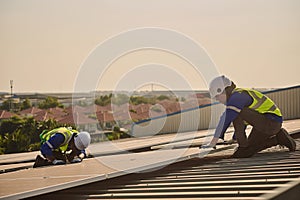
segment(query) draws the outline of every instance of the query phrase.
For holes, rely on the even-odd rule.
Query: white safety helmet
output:
[[[75,145],[78,150],[82,150],[88,147],[90,143],[91,140],[90,135],[88,132],[81,132],[75,136],[74,141]]]
[[[215,78],[210,82],[209,89],[210,94],[212,98],[214,98],[218,95],[222,93],[225,89],[227,87],[232,85],[232,81],[223,75],[224,76],[220,76]]]

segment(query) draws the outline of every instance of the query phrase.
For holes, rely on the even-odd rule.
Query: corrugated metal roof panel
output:
[[[107,180],[101,183],[95,183],[59,192],[41,196],[38,198],[55,198],[96,199],[196,199],[276,199],[280,194],[283,195],[292,187],[300,187],[300,151],[293,152],[289,152],[285,149],[272,148],[272,150],[262,152],[251,158],[237,159],[216,159],[216,157],[211,157],[205,160],[201,159],[193,159],[172,165],[154,172],[150,172],[142,174],[134,174],[112,180]],[[300,190],[299,189],[287,199],[298,199]],[[298,149],[300,144],[300,139],[297,139]]]
[[[186,155],[182,155],[180,159],[176,153],[180,152],[179,149],[171,149],[133,154],[131,153],[119,155],[101,156],[99,160],[93,159],[87,159],[83,163],[70,165],[25,170],[21,170],[13,173],[1,174],[1,184],[0,191],[1,197],[21,198],[53,192],[48,197],[52,200],[58,194],[72,198],[88,198],[89,195],[96,195],[91,197],[99,198],[100,194],[112,194],[116,193],[124,199],[132,197],[122,196],[122,192],[115,191],[111,193],[111,189],[116,189],[121,191],[125,188],[136,188],[140,191],[145,191],[154,189],[154,193],[162,193],[157,188],[165,188],[165,192],[171,190],[176,193],[176,189],[180,188],[189,191],[189,187],[201,188],[205,186],[208,191],[216,189],[216,186],[220,186],[222,192],[232,184],[243,185],[243,190],[251,188],[252,185],[259,185],[263,188],[257,190],[264,190],[271,186],[265,184],[282,185],[286,187],[279,186],[275,189],[282,188],[286,188],[292,184],[294,180],[297,181],[299,176],[299,151],[288,153],[286,149],[280,149],[278,146],[255,156],[250,159],[223,159],[228,157],[232,154],[233,148],[237,145],[227,145],[222,147],[218,146],[217,150],[211,151],[209,155],[201,159],[189,159],[192,157],[199,154],[199,149],[194,148],[189,150]],[[294,120],[283,123],[291,131],[299,131],[299,120]],[[17,161],[21,159],[25,155],[12,155],[2,157],[1,161],[5,163],[13,156],[12,160]],[[161,142],[162,136],[158,136],[155,140],[150,139],[148,142],[154,145]],[[144,170],[153,170],[157,170],[146,174],[141,174],[125,175],[135,172],[140,172]],[[158,170],[160,168],[174,161],[179,162],[177,161],[186,160],[178,164],[173,164],[164,169]],[[164,139],[170,142],[174,142],[173,136],[167,135]],[[68,190],[72,192],[54,192],[68,188],[75,188]],[[97,181],[101,182],[96,184],[83,185]],[[171,195],[170,198],[177,197],[182,199],[182,196]],[[108,163],[113,164],[116,168],[111,168],[112,165],[104,165]],[[134,198],[144,198],[144,196],[139,197],[135,194]],[[77,189],[74,186],[84,185]],[[13,187],[18,184],[21,187]],[[193,198],[191,193],[188,197]],[[193,140],[188,137],[184,139]],[[174,154],[176,158],[170,157]],[[300,146],[299,140],[298,147]],[[122,177],[126,175],[124,179]]]

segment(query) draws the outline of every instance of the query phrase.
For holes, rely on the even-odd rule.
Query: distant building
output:
[[[2,110],[0,110],[0,120],[4,119],[8,119],[13,117],[14,116],[19,116],[16,114],[12,113],[8,111]]]
[[[26,109],[19,112],[20,115],[24,117],[32,117],[36,115],[38,113],[42,111],[43,110],[35,107],[31,107],[31,108]]]
[[[70,113],[57,121],[61,124],[72,125],[76,127],[78,131],[87,131],[91,133],[95,132],[98,130],[97,125],[98,125],[98,121],[89,117],[82,113],[77,112],[71,113]]]

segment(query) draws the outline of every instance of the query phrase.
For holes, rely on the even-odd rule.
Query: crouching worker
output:
[[[68,127],[68,128],[64,127],[60,127],[49,131],[45,131],[40,134],[41,142],[41,152],[45,159],[38,155],[35,162],[33,168],[37,167],[49,165],[60,165],[68,163],[77,163],[83,161],[81,160],[87,156],[85,150],[91,142],[90,136],[88,132],[78,132],[78,131]]]
[[[213,138],[208,147],[214,147],[216,144],[219,138],[224,139],[224,134],[231,123],[233,123],[235,135],[239,146],[232,157],[237,158],[250,157],[262,150],[279,144],[286,147],[291,151],[295,151],[296,147],[296,144],[292,137],[288,134],[286,130],[282,128],[282,113],[272,100],[263,94],[255,90],[249,89],[236,88],[235,84],[225,76],[218,76],[210,84],[210,88],[209,88],[211,96],[226,106],[226,110],[221,117]],[[247,125],[251,125],[252,129],[248,137],[245,132]]]

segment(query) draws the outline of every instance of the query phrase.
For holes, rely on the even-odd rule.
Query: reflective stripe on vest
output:
[[[42,140],[41,142],[44,143],[50,139],[51,137],[57,133],[61,133],[64,137],[64,142],[60,145],[59,149],[64,152],[65,151],[67,150],[68,144],[72,138],[73,132],[78,132],[74,130],[72,130],[72,131],[65,127],[59,127],[61,128],[54,129],[48,132],[44,133],[40,136]]]
[[[275,114],[278,116],[282,116],[281,112],[274,102],[269,98],[263,94],[255,90],[249,89],[236,88],[233,92],[238,92],[240,93],[245,91],[246,92],[252,97],[253,101],[249,108],[253,109],[263,114],[266,113],[270,113]]]

